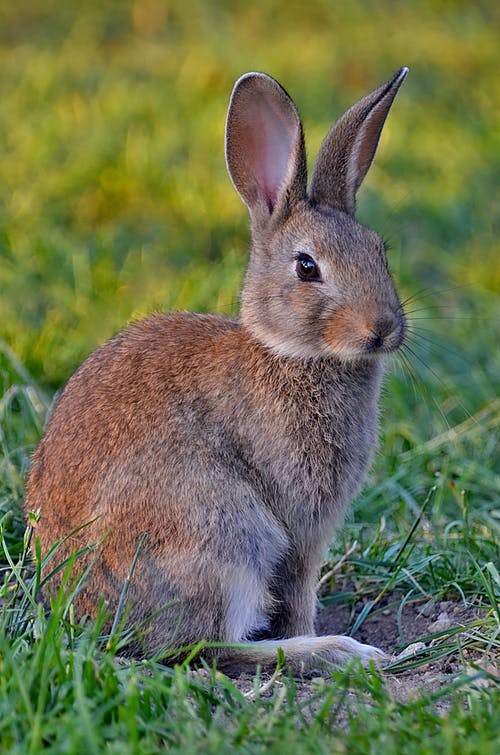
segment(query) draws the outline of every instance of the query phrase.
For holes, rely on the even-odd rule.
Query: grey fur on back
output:
[[[406,331],[403,312],[387,269],[383,244],[377,235],[354,220],[355,194],[373,158],[384,120],[407,70],[402,71],[350,109],[325,138],[307,194],[304,140],[297,109],[279,84],[264,74],[245,74],[235,85],[228,113],[225,142],[228,170],[251,215],[252,247],[242,295],[240,321],[194,314],[155,315],[124,330],[92,354],[69,380],[35,454],[28,484],[26,511],[41,510],[37,532],[44,555],[61,539],[48,568],[90,544],[96,547],[76,560],[76,569],[91,568],[74,603],[79,614],[94,614],[100,597],[114,610],[142,535],[147,534],[129,589],[129,622],[139,630],[129,652],[152,655],[200,642],[251,642],[247,647],[213,651],[224,668],[275,663],[278,639],[292,668],[303,671],[357,654],[365,661],[379,656],[378,650],[343,637],[314,637],[315,585],[324,549],[366,476],[376,438],[377,408],[384,354],[399,347]],[[55,576],[48,590],[60,584]]]

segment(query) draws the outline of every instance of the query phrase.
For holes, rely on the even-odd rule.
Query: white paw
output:
[[[385,652],[374,646],[361,643],[350,637],[343,637],[344,642],[345,640],[349,655],[355,656],[360,658],[362,664],[367,667],[372,660],[377,665],[383,665],[383,663],[388,661],[389,657]]]
[[[318,645],[314,649],[314,654],[337,665],[345,666],[351,658],[355,657],[359,658],[363,666],[367,666],[372,662],[378,666],[382,666],[389,661],[389,656],[377,647],[361,643],[351,637],[339,635],[341,636],[325,636],[317,638]]]

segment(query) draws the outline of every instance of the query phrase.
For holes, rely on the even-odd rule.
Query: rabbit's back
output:
[[[172,494],[180,459],[186,460],[203,439],[200,424],[204,423],[204,433],[208,431],[210,408],[204,397],[203,385],[207,383],[199,373],[210,360],[212,342],[238,329],[232,320],[210,315],[182,314],[156,314],[127,328],[90,355],[70,379],[56,405],[41,443],[34,456],[26,504],[32,510],[43,509],[41,533],[47,532],[52,539],[67,534],[68,525],[76,526],[104,512],[112,498],[127,507],[131,489],[137,486],[148,488],[151,473],[161,469],[164,478],[169,476]],[[65,532],[60,532],[57,522],[65,520]],[[216,435],[205,440],[206,444],[217,443]],[[210,365],[212,377],[219,366],[214,362]]]

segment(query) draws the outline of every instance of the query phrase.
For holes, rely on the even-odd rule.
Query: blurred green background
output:
[[[234,80],[246,70],[264,70],[277,77],[293,96],[303,117],[310,161],[331,123],[345,108],[405,64],[411,71],[389,117],[374,165],[359,195],[358,217],[378,230],[391,244],[390,259],[403,299],[425,288],[412,304],[415,313],[414,378],[390,377],[388,409],[398,418],[397,401],[420,412],[421,394],[440,406],[429,410],[438,431],[480,409],[495,395],[497,381],[500,208],[498,197],[499,154],[499,3],[450,0],[335,2],[325,0],[211,1],[195,0],[122,0],[65,4],[51,0],[34,0],[16,3],[0,2],[0,336],[39,382],[52,389],[61,385],[86,354],[130,320],[156,309],[185,308],[235,314],[248,243],[247,215],[226,174],[223,152],[225,110]],[[12,366],[3,359],[4,383]]]

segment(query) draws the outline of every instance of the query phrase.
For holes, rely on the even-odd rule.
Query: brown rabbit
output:
[[[223,668],[274,664],[280,647],[291,669],[302,672],[359,655],[363,662],[382,657],[380,651],[345,636],[314,636],[315,587],[322,556],[349,503],[364,481],[377,433],[377,404],[385,354],[398,348],[404,339],[405,318],[391,279],[381,238],[354,220],[355,196],[373,158],[386,116],[408,69],[404,67],[386,83],[353,105],[331,129],[321,148],[307,193],[306,159],[301,122],[292,100],[277,82],[263,73],[244,74],[235,84],[227,115],[226,148],[228,171],[251,216],[252,246],[242,294],[240,320],[190,313],[156,314],[127,328],[94,352],[68,381],[34,457],[26,501],[26,512],[41,511],[37,530],[43,556],[61,539],[47,570],[92,543],[97,546],[75,560],[75,569],[89,569],[75,600],[78,615],[95,614],[100,598],[114,611],[141,539],[143,543],[128,590],[129,623],[140,628],[130,653],[159,654],[202,641],[246,644],[204,652]],[[61,570],[49,583],[48,594],[59,585]]]

